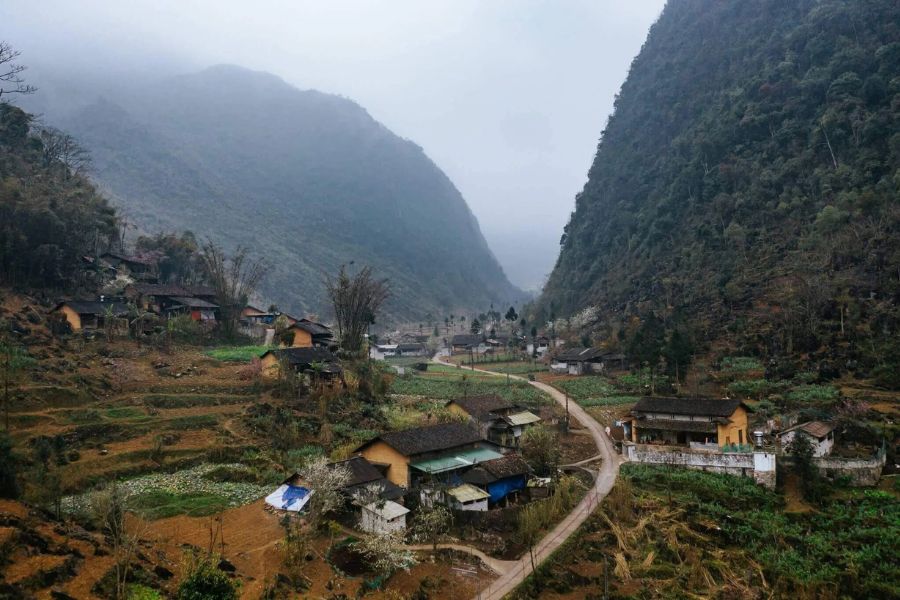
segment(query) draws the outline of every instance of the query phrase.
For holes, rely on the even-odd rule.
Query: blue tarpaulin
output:
[[[308,500],[311,493],[309,489],[302,486],[296,486],[284,484],[278,488],[275,492],[266,497],[265,501],[272,506],[278,509],[296,512],[300,511]]]
[[[500,501],[512,492],[525,489],[526,485],[526,475],[520,475],[499,480],[487,485],[487,491],[490,495],[490,502],[495,503]]]

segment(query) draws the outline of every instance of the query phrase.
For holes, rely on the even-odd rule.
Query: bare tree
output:
[[[129,528],[126,523],[125,499],[117,485],[114,483],[105,489],[95,493],[91,498],[91,508],[102,529],[107,536],[111,544],[115,563],[115,600],[124,600],[127,596],[127,586],[132,561],[138,552],[140,540],[147,528],[146,522],[142,520],[136,520]]]
[[[359,356],[363,349],[363,337],[369,325],[373,323],[377,313],[390,294],[388,280],[375,280],[371,267],[366,266],[353,276],[348,274],[346,267],[342,265],[337,277],[325,276],[325,286],[334,311],[341,347],[350,356]]]
[[[21,52],[14,50],[10,44],[4,41],[0,41],[0,102],[4,94],[31,94],[37,90],[33,85],[26,84],[22,74],[28,67],[17,63],[16,60]]]
[[[52,169],[59,164],[63,169],[63,174],[65,178],[82,173],[90,166],[91,160],[89,152],[78,143],[72,135],[51,127],[43,127],[40,132],[40,138],[42,142],[42,161],[45,168]]]
[[[231,257],[227,256],[222,248],[208,238],[202,246],[201,259],[208,279],[215,291],[220,308],[221,323],[225,337],[233,337],[241,311],[249,296],[253,293],[268,271],[268,266],[264,260],[251,258],[247,248],[239,246]]]

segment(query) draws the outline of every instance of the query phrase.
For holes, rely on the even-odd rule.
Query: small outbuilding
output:
[[[466,511],[487,511],[490,494],[479,488],[469,483],[462,483],[464,484],[448,489],[445,493],[448,504],[452,509]]]
[[[360,522],[361,529],[370,533],[380,533],[403,532],[406,528],[406,515],[411,511],[402,505],[390,500],[371,502],[362,507]]]
[[[831,424],[820,421],[811,421],[796,425],[780,433],[779,438],[782,447],[790,451],[791,446],[797,438],[797,436],[803,436],[807,438],[811,444],[813,449],[813,455],[817,457],[821,457],[830,455],[834,444],[834,428]]]

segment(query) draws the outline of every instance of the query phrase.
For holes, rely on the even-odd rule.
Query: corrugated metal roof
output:
[[[541,421],[540,417],[528,411],[523,411],[523,412],[507,415],[506,419],[510,424],[515,426],[526,425]]]
[[[464,503],[486,499],[490,497],[490,494],[471,484],[466,483],[457,487],[447,490],[447,494],[449,495],[459,502]]]
[[[410,512],[410,510],[403,506],[391,500],[385,500],[382,506],[380,502],[374,502],[365,506],[364,508],[386,520],[391,520],[404,515]]]
[[[502,457],[502,454],[493,450],[486,448],[472,448],[455,452],[439,457],[410,463],[410,466],[418,470],[428,473],[437,473],[449,471],[484,462],[490,460]]]

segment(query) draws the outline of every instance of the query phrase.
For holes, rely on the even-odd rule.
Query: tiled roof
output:
[[[82,301],[69,301],[58,304],[56,308],[66,305],[80,315],[90,315],[103,316],[107,314],[111,311],[114,316],[118,317],[126,315],[129,313],[128,303],[120,302]]]
[[[801,430],[810,435],[818,439],[824,438],[826,436],[834,429],[833,425],[820,421],[812,421],[796,425],[786,430],[782,433],[798,430]]]
[[[451,342],[451,346],[476,346],[480,344],[484,341],[484,336],[477,334],[457,334],[452,337]]]
[[[380,440],[406,456],[412,456],[424,453],[450,449],[474,443],[482,440],[481,436],[474,429],[463,423],[448,423],[394,432],[386,433],[364,444],[361,448]]]
[[[495,411],[513,408],[513,404],[497,395],[480,395],[453,399],[446,404],[453,403],[457,405],[472,417],[479,420],[487,418]]]
[[[701,416],[730,417],[738,407],[744,405],[739,399],[691,398],[661,397],[643,397],[632,407],[632,413],[656,413]]]
[[[330,352],[326,349],[318,347],[297,347],[274,350],[270,350],[261,355],[261,358],[269,354],[273,354],[278,360],[284,360],[292,366],[306,366],[315,363],[321,363],[325,365],[338,365],[337,358]]]

